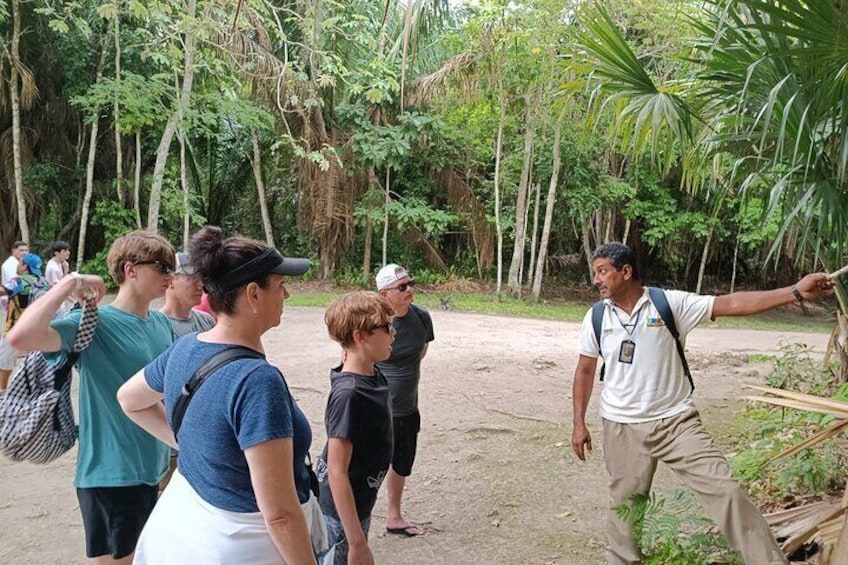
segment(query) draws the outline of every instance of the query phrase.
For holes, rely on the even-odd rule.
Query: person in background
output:
[[[51,246],[52,257],[47,263],[45,277],[51,286],[57,284],[67,273],[66,269],[70,255],[70,248],[68,242],[56,240]]]
[[[11,280],[19,274],[19,269],[21,265],[20,261],[24,254],[28,253],[29,249],[26,243],[22,241],[15,241],[11,248],[11,255],[2,263],[2,275],[0,278],[0,286],[5,286],[11,283]],[[6,315],[7,297],[4,295],[0,297],[0,320],[5,321]],[[5,333],[4,327],[5,323],[0,326],[0,337]]]
[[[57,240],[51,246],[52,257],[47,263],[45,273],[45,277],[50,286],[57,284],[69,272],[68,267],[68,262],[70,255],[70,248],[68,242]],[[71,298],[65,302],[61,308],[57,311],[56,318],[60,318],[67,314],[76,302]]]
[[[165,294],[165,301],[160,311],[167,316],[171,324],[176,339],[193,332],[202,332],[211,329],[215,324],[215,319],[209,314],[193,308],[199,304],[202,293],[202,279],[190,263],[188,254],[184,252],[177,252],[176,257],[176,264],[174,276]],[[164,491],[177,465],[177,450],[172,450],[168,471],[160,484],[160,492]]]
[[[326,517],[330,549],[321,557],[323,565],[373,564],[374,560],[367,539],[373,507],[391,461],[393,436],[389,385],[375,364],[390,357],[394,336],[391,305],[375,292],[358,291],[350,293],[334,301],[324,315],[330,337],[343,347],[343,364],[330,372],[331,386],[325,416],[327,443],[316,465],[320,491],[320,505]]]
[[[141,429],[124,415],[116,399],[117,390],[134,374],[162,353],[173,342],[173,333],[166,316],[150,308],[151,301],[164,295],[174,268],[174,250],[168,241],[154,233],[137,230],[116,239],[108,251],[107,266],[119,289],[111,304],[99,307],[97,328],[90,346],[81,353],[77,365],[79,372],[79,444],[74,481],[82,517],[87,557],[95,564],[131,563],[139,535],[157,500],[159,483],[167,470],[169,448]],[[42,350],[49,362],[60,364],[71,351],[77,332],[82,309],[73,310],[64,318],[53,320],[55,313],[72,295],[81,301],[88,292],[99,301],[107,291],[104,281],[99,276],[70,273],[28,307],[8,336],[11,345],[21,351]]]
[[[180,338],[188,333],[206,331],[212,328],[215,324],[215,320],[210,314],[194,309],[200,303],[203,292],[203,286],[202,279],[190,262],[189,255],[180,251],[176,256],[176,266],[174,275],[165,295],[165,302],[160,311],[169,318],[176,338]]]
[[[571,445],[579,460],[585,460],[587,450],[591,451],[592,442],[585,420],[599,358],[604,362],[605,374],[600,402],[603,430],[604,458],[609,478],[610,496],[607,522],[608,564],[615,565],[642,563],[642,557],[632,535],[633,524],[621,518],[614,508],[630,503],[634,494],[649,494],[658,462],[665,462],[686,485],[698,494],[707,515],[720,527],[731,547],[738,551],[748,565],[780,565],[788,563],[764,519],[733,477],[728,464],[705,429],[693,401],[693,383],[688,377],[677,343],[646,288],[641,283],[633,250],[620,242],[601,244],[592,254],[595,283],[604,301],[599,343],[595,333],[591,308],[584,318],[578,344],[579,358],[573,381],[574,426]],[[682,291],[664,291],[682,343],[694,327],[720,316],[744,316],[762,312],[797,301],[833,294],[833,287],[826,272],[808,275],[793,286],[768,291],[738,292],[720,296],[704,296]]]
[[[0,293],[9,298],[4,327],[5,332],[11,330],[29,305],[48,289],[48,283],[42,275],[42,260],[36,253],[26,253],[21,260],[22,273],[12,278],[6,286],[0,286]],[[19,354],[9,343],[5,334],[0,339],[0,401],[5,395],[11,374],[15,367]]]
[[[210,309],[208,295],[204,290],[200,302],[194,309],[201,312],[206,313],[213,317],[215,320],[215,313]]]
[[[22,257],[29,252],[29,247],[27,243],[22,241],[15,241],[11,248],[11,255],[2,263],[2,286],[8,285],[12,278],[18,275]]]
[[[380,295],[389,302],[394,312],[392,325],[396,333],[391,356],[377,365],[385,376],[391,389],[394,421],[394,452],[386,483],[388,503],[386,518],[386,529],[388,533],[409,537],[424,534],[424,528],[404,518],[401,505],[407,478],[411,473],[417,450],[417,442],[421,419],[418,406],[418,394],[422,360],[427,353],[429,342],[434,340],[433,322],[427,310],[414,304],[414,281],[405,268],[395,264],[388,264],[378,272],[375,281]]]
[[[218,323],[206,333],[189,333],[131,379],[117,394],[124,412],[143,429],[179,450],[178,467],[143,531],[136,555],[135,565],[181,565],[187,563],[242,563],[254,565],[314,565],[315,553],[305,512],[312,517],[319,507],[310,492],[306,458],[312,438],[308,420],[292,398],[283,375],[265,359],[262,335],[280,324],[286,297],[285,276],[300,276],[309,269],[308,259],[284,258],[277,250],[257,241],[240,237],[224,238],[220,228],[208,225],[193,236],[189,251],[195,271],[209,292],[210,307],[218,314]],[[175,438],[173,413],[184,386],[211,357],[237,346],[253,352],[255,357],[234,359],[216,369],[193,394]]]

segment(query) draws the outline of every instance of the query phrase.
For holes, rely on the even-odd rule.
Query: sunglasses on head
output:
[[[144,261],[138,261],[133,264],[137,266],[142,265],[155,265],[160,273],[164,275],[170,275],[174,273],[174,266],[166,262],[159,260],[146,260]]]
[[[385,290],[396,290],[400,292],[404,292],[409,288],[411,288],[415,286],[415,285],[414,281],[410,281],[406,283],[403,283],[395,287],[391,287]]]

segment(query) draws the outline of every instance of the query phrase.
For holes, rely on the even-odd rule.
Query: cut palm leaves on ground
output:
[[[848,524],[848,488],[840,501],[821,501],[800,507],[776,512],[765,517],[779,539],[785,539],[781,546],[786,555],[790,555],[807,543],[815,541],[822,548],[819,562],[825,565],[843,563],[848,563]],[[796,446],[782,452],[770,460],[769,464],[836,437],[848,427],[848,402],[759,385],[749,384],[745,387],[775,396],[743,396],[744,399],[805,411],[833,415],[837,420],[829,426],[820,430]]]

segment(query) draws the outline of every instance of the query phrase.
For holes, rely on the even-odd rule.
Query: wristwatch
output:
[[[791,287],[791,291],[796,301],[800,304],[803,300],[803,298],[801,294],[797,288],[798,287],[794,285]]]

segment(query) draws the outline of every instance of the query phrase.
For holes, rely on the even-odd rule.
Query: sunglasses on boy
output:
[[[394,287],[390,287],[384,290],[396,290],[400,292],[404,292],[409,288],[411,288],[415,286],[415,282],[413,281],[408,281],[410,282],[403,283]]]
[[[166,262],[159,260],[146,260],[144,261],[138,261],[133,264],[137,266],[142,265],[155,265],[160,273],[164,275],[170,275],[174,274],[174,266]]]

